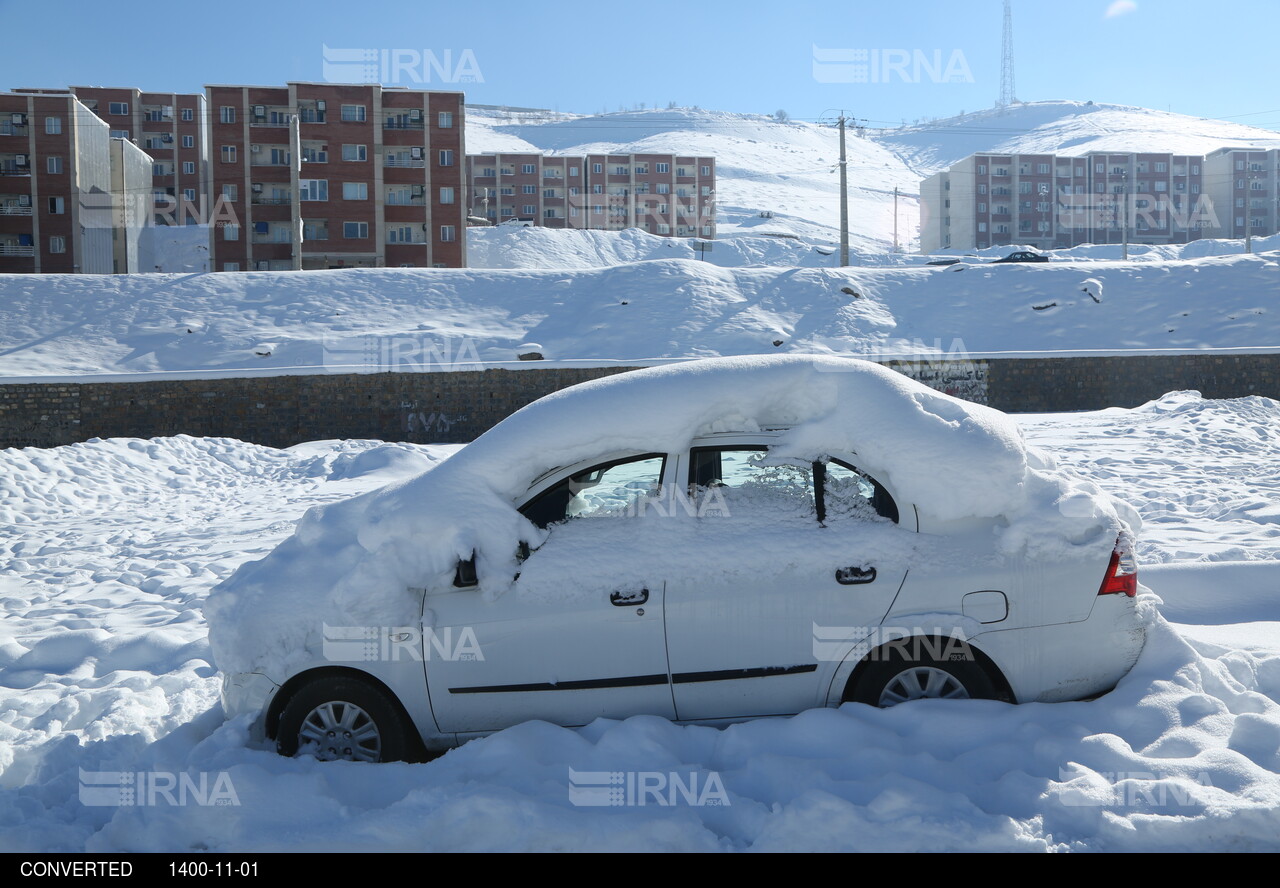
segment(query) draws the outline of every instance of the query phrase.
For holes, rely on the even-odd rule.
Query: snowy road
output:
[[[215,439],[109,440],[50,450],[0,451],[0,850],[332,850],[336,849],[937,850],[1280,849],[1280,404],[1260,398],[1218,403],[1179,394],[1136,410],[1021,418],[1029,438],[1140,508],[1143,580],[1167,601],[1138,666],[1112,694],[1091,702],[1013,707],[986,701],[930,701],[883,712],[853,705],[715,730],[640,718],[570,730],[534,722],[473,743],[428,764],[363,766],[287,759],[247,747],[243,724],[224,724],[200,606],[209,589],[245,560],[260,557],[287,535],[304,509],[406,477],[448,456],[454,448],[324,441],[283,451]],[[83,770],[225,774],[238,804],[110,807],[82,804]],[[569,796],[570,770],[651,774],[723,788],[728,805],[574,807]]]

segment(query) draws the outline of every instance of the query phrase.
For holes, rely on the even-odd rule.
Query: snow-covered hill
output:
[[[660,109],[583,116],[564,113],[473,108],[468,111],[467,146],[468,153],[539,151],[555,154],[665,152],[717,156],[720,237],[732,237],[764,229],[819,240],[838,237],[838,135],[831,123],[781,122],[767,116],[688,109]],[[919,183],[925,176],[979,151],[1083,153],[1095,150],[1142,150],[1202,154],[1227,146],[1280,147],[1280,133],[1227,121],[1212,120],[1130,106],[1069,101],[1023,103],[1002,111],[987,110],[895,129],[848,130],[851,244],[857,249],[885,251],[892,243],[894,219],[893,190],[899,187],[898,218],[900,243],[910,249],[916,239]],[[760,219],[761,211],[773,213],[772,219]]]
[[[954,352],[958,341],[971,353],[1276,347],[1280,340],[1275,298],[1280,285],[1280,252],[1160,262],[1070,260],[1033,265],[964,263],[943,268],[920,266],[853,268],[722,267],[693,259],[667,259],[581,269],[376,269],[188,275],[79,276],[0,275],[0,375],[12,378],[132,373],[228,374],[348,372],[380,368],[360,363],[370,336],[436,355],[465,355],[465,364],[514,363],[519,351],[538,350],[550,361],[595,364],[780,352],[856,355],[919,354],[923,343]]]
[[[1066,101],[1043,101],[1017,104],[1006,109],[990,109],[894,130],[875,130],[875,140],[924,177],[977,152],[1084,154],[1093,151],[1144,151],[1202,155],[1226,146],[1280,148],[1280,133],[1229,121],[1201,118],[1133,106]]]

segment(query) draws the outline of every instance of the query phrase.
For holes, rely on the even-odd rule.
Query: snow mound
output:
[[[1061,558],[1076,545],[1110,546],[1124,525],[1137,529],[1138,515],[1085,480],[1055,469],[1051,459],[1026,447],[1018,424],[998,411],[944,395],[873,363],[826,357],[760,356],[714,359],[643,370],[597,380],[553,394],[518,411],[442,465],[410,481],[308,512],[293,535],[264,560],[246,565],[211,594],[206,612],[217,663],[227,673],[269,666],[279,673],[305,654],[316,625],[356,618],[365,625],[412,625],[417,619],[415,589],[447,586],[458,562],[476,553],[479,578],[488,595],[502,594],[518,571],[514,555],[522,542],[538,546],[546,536],[512,505],[534,479],[553,468],[618,453],[679,452],[702,433],[788,427],[772,451],[778,458],[811,460],[833,453],[853,453],[863,468],[916,508],[922,523],[1001,518],[997,544],[1007,557]]]

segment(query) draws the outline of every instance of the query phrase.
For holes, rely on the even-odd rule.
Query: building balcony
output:
[[[33,207],[29,206],[0,206],[0,216],[33,216]]]
[[[384,167],[411,168],[425,168],[425,159],[403,158],[392,156],[385,156],[384,161]]]
[[[6,245],[0,245],[0,256],[31,257],[35,256],[35,249],[34,245]]]
[[[420,117],[416,120],[406,115],[397,115],[387,117],[383,122],[384,129],[405,130],[423,130],[425,127],[425,122]]]

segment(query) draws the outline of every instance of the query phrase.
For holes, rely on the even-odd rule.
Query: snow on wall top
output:
[[[1002,554],[1052,558],[1077,545],[1110,545],[1124,522],[1136,527],[1137,515],[1089,483],[1056,470],[1049,459],[1026,448],[1020,428],[1004,413],[944,395],[875,364],[845,359],[795,356],[751,356],[715,359],[642,370],[585,383],[547,397],[520,410],[436,468],[406,482],[306,513],[293,535],[266,558],[246,565],[211,593],[207,608],[211,642],[219,667],[228,672],[263,668],[264,659],[280,672],[305,650],[310,633],[321,624],[414,625],[418,600],[408,588],[446,588],[458,562],[475,552],[480,585],[490,594],[502,594],[518,570],[514,556],[521,541],[538,546],[547,535],[517,512],[514,503],[546,470],[625,452],[679,452],[701,434],[787,425],[773,452],[780,457],[810,459],[829,454],[854,454],[860,467],[885,483],[903,503],[913,503],[923,517],[945,522],[970,518],[1001,518],[996,542]]]

